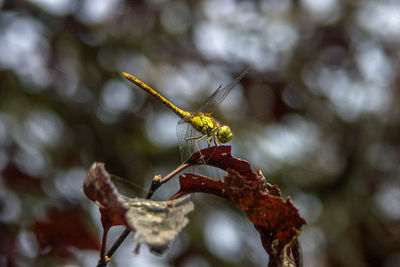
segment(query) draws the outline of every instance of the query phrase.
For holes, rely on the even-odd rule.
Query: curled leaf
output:
[[[103,163],[94,163],[90,169],[83,183],[83,190],[87,197],[93,201],[99,206],[101,214],[101,219],[106,233],[108,228],[115,225],[124,225],[129,229],[135,232],[134,238],[137,243],[146,243],[152,252],[159,254],[165,253],[172,241],[188,222],[187,214],[192,211],[194,207],[188,196],[173,200],[167,201],[153,201],[148,199],[136,198],[131,198],[121,195],[117,190],[111,180],[110,174],[106,171]]]
[[[206,165],[216,167],[226,171],[229,168],[234,169],[241,173],[241,174],[249,176],[253,176],[253,172],[250,165],[247,161],[234,158],[231,154],[231,146],[220,145],[218,146],[214,146],[207,148],[201,150],[201,154],[199,151],[195,153],[185,162],[191,165],[195,165],[199,164],[200,165],[205,163]]]
[[[293,205],[289,198],[285,200],[282,198],[279,188],[266,182],[266,180],[261,171],[253,171],[249,163],[243,160],[235,158],[230,154],[230,147],[224,146],[219,146],[212,152],[206,149],[202,150],[202,154],[208,157],[206,164],[226,170],[227,174],[222,181],[203,176],[194,174],[184,174],[179,177],[180,181],[180,191],[173,198],[192,193],[199,192],[213,194],[227,199],[235,204],[239,208],[243,210],[260,234],[263,246],[270,257],[269,266],[283,266],[284,260],[290,252],[295,256],[295,265],[300,266],[299,247],[297,241],[297,237],[300,233],[301,226],[307,223],[299,215],[297,210]],[[198,156],[194,154],[187,162],[197,162]]]

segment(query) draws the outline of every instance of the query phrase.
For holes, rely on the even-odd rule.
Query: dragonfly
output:
[[[232,82],[225,86],[220,85],[196,113],[184,110],[178,107],[155,90],[134,76],[128,73],[122,72],[122,75],[127,79],[161,102],[168,108],[181,118],[177,125],[177,129],[178,141],[182,159],[182,161],[187,160],[192,153],[199,151],[201,157],[200,142],[205,141],[207,146],[218,145],[224,144],[230,141],[233,136],[233,132],[229,126],[221,124],[220,122],[213,118],[212,114],[216,108],[227,96],[235,86],[245,75],[248,71],[248,67],[236,78]],[[201,136],[195,136],[197,131]]]

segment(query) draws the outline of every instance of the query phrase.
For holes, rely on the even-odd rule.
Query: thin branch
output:
[[[109,250],[106,257],[109,259],[111,259],[112,256],[118,248],[127,237],[130,233],[131,232],[130,230],[126,228],[124,231],[114,243],[112,247]]]

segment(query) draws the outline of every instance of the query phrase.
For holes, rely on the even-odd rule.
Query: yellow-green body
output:
[[[220,124],[208,114],[198,113],[192,113],[190,117],[189,118],[185,118],[195,129],[204,135],[210,136],[214,136],[215,134],[216,129],[220,128]]]
[[[176,106],[156,91],[138,79],[134,76],[123,72],[123,76],[138,86],[143,89],[148,93],[153,96],[161,102],[186,122],[190,124],[199,132],[204,135],[200,137],[190,137],[190,139],[196,139],[208,136],[208,142],[211,146],[211,139],[215,142],[221,143],[225,143],[231,140],[233,135],[229,127],[225,125],[221,126],[210,114],[198,112],[189,112],[181,109]]]

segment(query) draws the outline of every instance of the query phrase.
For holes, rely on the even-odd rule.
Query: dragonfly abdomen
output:
[[[181,118],[183,119],[188,117],[190,114],[190,112],[182,110],[173,104],[168,100],[152,88],[146,84],[144,83],[134,76],[124,72],[121,74],[130,81],[137,85],[137,86],[141,88],[164,104],[166,106]]]

